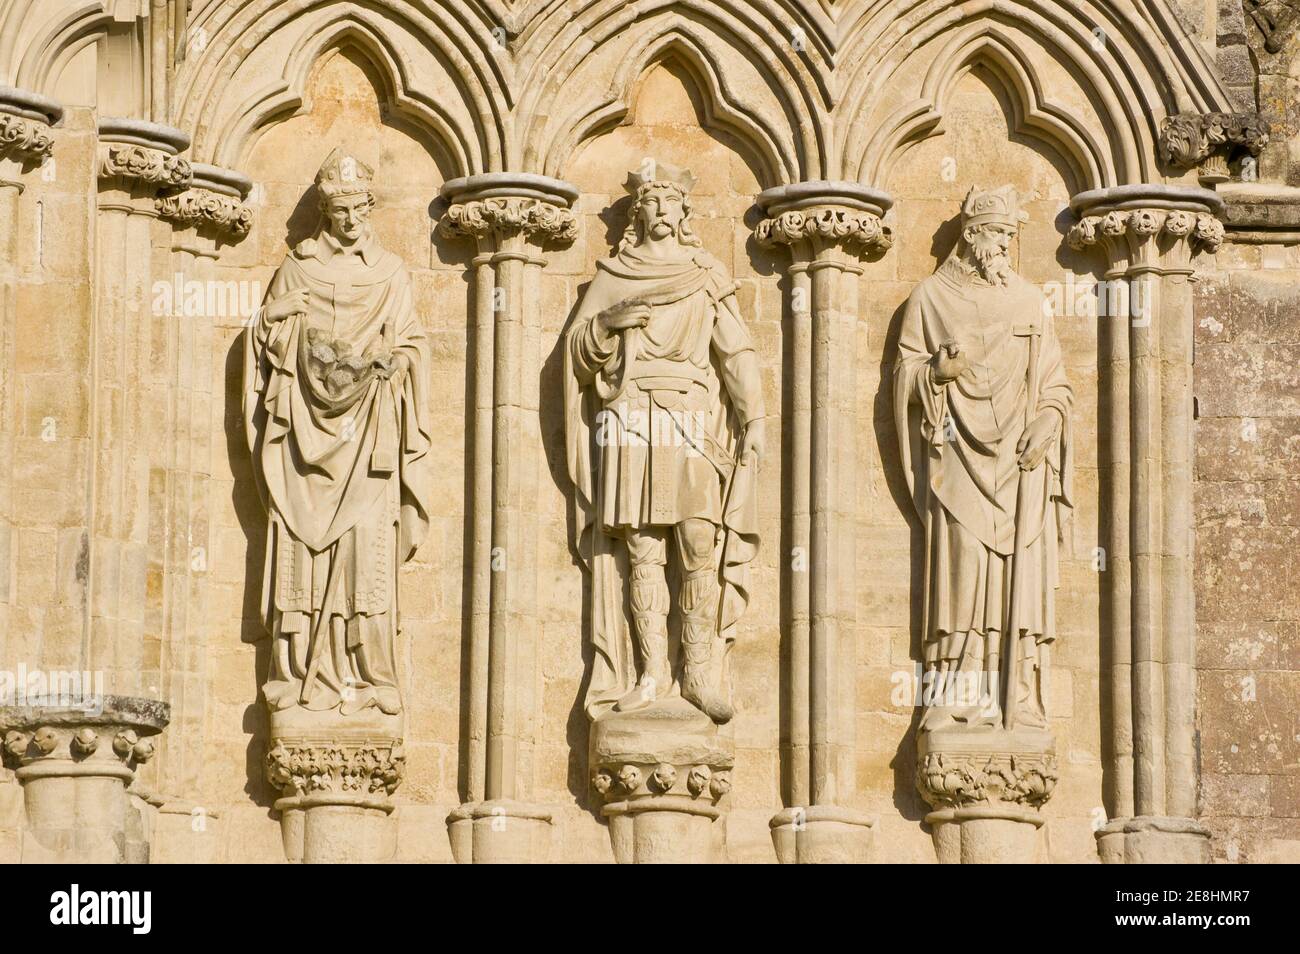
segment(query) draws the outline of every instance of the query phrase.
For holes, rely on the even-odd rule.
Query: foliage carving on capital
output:
[[[815,239],[825,243],[838,244],[855,253],[862,254],[885,251],[892,246],[892,230],[874,214],[842,207],[825,206],[806,210],[789,210],[761,221],[755,228],[755,236],[761,246],[791,245],[807,239]]]
[[[494,232],[521,233],[557,243],[568,244],[577,237],[577,220],[572,211],[540,200],[521,197],[492,197],[455,203],[449,207],[439,225],[440,233],[449,238],[482,237]]]
[[[297,796],[317,792],[391,795],[401,782],[405,769],[405,756],[399,741],[351,743],[345,742],[299,742],[276,740],[266,757],[266,776],[268,781],[287,796]]]
[[[192,170],[189,162],[183,158],[136,145],[115,143],[108,145],[101,155],[100,178],[119,178],[139,181],[163,189],[186,189],[192,180]]]
[[[936,808],[957,808],[998,802],[1040,808],[1050,797],[1060,776],[1055,754],[961,754],[933,752],[919,760],[917,770],[917,785],[925,801]]]
[[[1176,243],[1189,240],[1194,249],[1214,253],[1222,244],[1225,234],[1223,223],[1213,215],[1182,210],[1166,210],[1154,208],[1112,210],[1100,215],[1085,216],[1069,230],[1067,241],[1071,248],[1080,251],[1092,246],[1101,245],[1112,252],[1127,252],[1129,248],[1151,239],[1164,237]]]
[[[194,226],[212,229],[238,238],[248,234],[252,227],[253,213],[251,208],[233,197],[203,189],[191,189],[184,192],[158,198],[154,203],[160,217],[181,226]]]
[[[26,161],[39,163],[52,154],[53,142],[48,126],[41,123],[11,114],[0,113],[0,157],[10,157]]]

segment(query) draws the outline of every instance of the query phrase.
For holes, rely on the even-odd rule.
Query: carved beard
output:
[[[969,246],[967,259],[975,268],[981,278],[995,286],[1005,287],[1013,271],[1009,254],[977,232]]]

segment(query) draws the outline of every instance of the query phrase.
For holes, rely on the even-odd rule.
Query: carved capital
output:
[[[503,172],[482,174],[450,180],[441,187],[440,197],[449,205],[438,226],[439,233],[448,238],[472,237],[481,241],[523,237],[537,244],[568,245],[577,237],[578,222],[571,208],[579,193],[576,187],[564,181],[537,174]]]
[[[559,244],[569,244],[577,237],[577,220],[572,211],[535,198],[517,197],[494,197],[455,203],[449,207],[439,224],[439,230],[444,236],[452,238],[467,237],[481,238],[493,235],[516,233]]]
[[[155,200],[155,205],[160,217],[182,227],[194,227],[238,239],[248,234],[252,226],[253,210],[236,198],[205,189],[194,188],[178,194],[161,197]]]
[[[1175,243],[1190,242],[1195,250],[1217,251],[1226,235],[1223,224],[1213,215],[1179,210],[1168,211],[1154,208],[1113,210],[1102,215],[1086,216],[1070,228],[1067,241],[1077,251],[1097,244],[1107,248],[1113,259],[1118,254],[1130,255],[1148,243]]]
[[[52,154],[53,144],[48,125],[15,115],[0,112],[0,157],[9,158],[25,162],[39,163]]]
[[[754,230],[755,237],[761,246],[793,245],[802,241],[811,241],[815,247],[838,246],[853,255],[863,256],[887,250],[892,244],[892,230],[874,213],[832,205],[784,211],[773,217],[762,219]]]
[[[731,789],[731,762],[708,763],[630,762],[607,761],[597,766],[592,775],[592,788],[604,803],[656,797],[679,797],[703,805],[716,805]]]
[[[117,179],[167,190],[186,189],[192,180],[192,170],[188,160],[134,144],[118,144],[110,143],[101,147],[99,174],[102,179]]]
[[[32,704],[0,708],[0,726],[3,730],[3,761],[23,779],[56,776],[108,776],[130,781],[136,767],[149,761],[155,753],[155,743],[151,737],[158,734],[169,720],[170,710],[164,702],[106,695],[99,706],[92,708]]]
[[[135,119],[104,117],[99,124],[100,148],[98,162],[98,175],[106,186],[134,193],[158,193],[182,191],[190,187],[193,177],[193,170],[189,162],[178,155],[189,146],[189,138],[181,131],[171,127]]]
[[[1157,185],[1133,185],[1081,193],[1072,199],[1071,208],[1080,218],[1067,234],[1067,243],[1077,251],[1096,247],[1107,255],[1107,274],[1111,277],[1144,273],[1191,275],[1193,254],[1201,252],[1213,253],[1222,245],[1225,233],[1221,218],[1224,208],[1223,199],[1207,189]]]
[[[756,200],[765,217],[755,228],[755,239],[764,247],[787,245],[795,252],[796,258],[826,254],[856,259],[866,258],[883,253],[892,245],[892,230],[882,219],[893,201],[886,193],[853,182],[815,180],[770,188],[759,194]]]
[[[963,753],[931,752],[919,757],[916,780],[918,789],[927,803],[936,808],[958,808],[984,804],[1003,803],[1038,808],[1048,800],[1059,778],[1057,760],[1053,753],[1023,753],[977,752]]]
[[[62,118],[63,110],[59,104],[45,97],[12,87],[0,86],[0,158],[27,164],[40,164],[52,154],[53,144],[50,128]]]
[[[267,753],[265,763],[267,780],[287,797],[324,793],[384,796],[391,795],[401,782],[405,767],[405,757],[400,740],[341,740],[333,741],[276,739]]]
[[[1162,121],[1159,139],[1159,151],[1163,162],[1176,169],[1187,169],[1199,164],[1201,171],[1200,178],[1203,183],[1222,182],[1230,179],[1229,162],[1243,155],[1257,156],[1269,142],[1270,125],[1256,113],[1182,113],[1167,117]]]

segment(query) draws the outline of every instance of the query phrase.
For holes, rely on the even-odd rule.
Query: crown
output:
[[[326,160],[316,175],[316,184],[323,197],[330,198],[371,192],[374,171],[371,167],[353,155],[345,152],[340,148],[335,148]]]
[[[996,223],[1016,227],[1028,220],[1028,216],[1020,207],[1019,197],[1013,186],[1005,185],[996,189],[984,190],[977,186],[971,188],[962,204],[962,227]]]
[[[653,185],[672,185],[683,193],[689,193],[696,183],[697,179],[688,169],[671,165],[648,157],[642,162],[641,166],[630,172],[626,188],[635,195],[640,196],[644,190]]]

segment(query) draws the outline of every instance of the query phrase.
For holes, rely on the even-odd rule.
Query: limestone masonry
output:
[[[1300,4],[1277,0],[0,0],[0,862],[1175,863],[1300,862],[1300,74]]]

